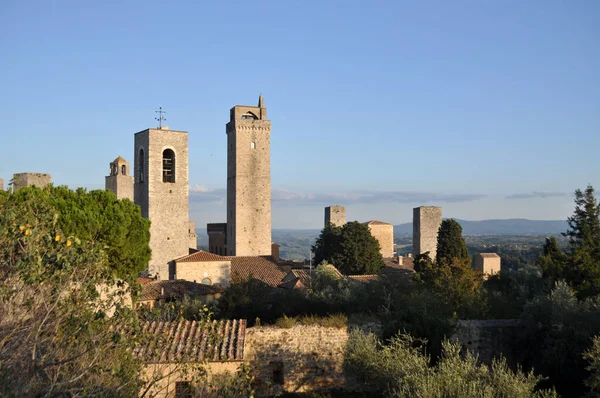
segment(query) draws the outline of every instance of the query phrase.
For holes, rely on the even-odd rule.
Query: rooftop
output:
[[[279,266],[272,256],[229,256],[224,258],[231,260],[231,268],[232,282],[235,283],[241,282],[246,280],[251,276],[256,279],[260,280],[271,286],[276,287],[282,282],[286,274]]]
[[[500,258],[500,256],[496,253],[479,253],[480,256],[484,258]]]
[[[229,261],[230,258],[211,253],[204,251],[199,250],[187,255],[179,258],[174,261],[177,262],[198,262],[219,261]]]
[[[393,224],[380,221],[376,220],[369,220],[371,221],[364,222],[361,224],[372,225],[392,225],[393,227]]]

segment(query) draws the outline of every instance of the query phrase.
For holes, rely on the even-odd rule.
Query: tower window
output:
[[[175,181],[175,154],[173,150],[169,149],[165,149],[163,152],[163,182],[167,182],[174,183]]]
[[[126,167],[127,166],[123,165],[121,167],[121,174],[123,175],[127,175],[126,171]]]
[[[247,113],[241,116],[241,119],[247,119],[254,120],[258,120],[258,118],[255,114],[251,112],[247,112]]]
[[[140,149],[139,154],[139,161],[138,159],[139,165],[138,163],[139,171],[139,182],[142,183],[144,182],[144,150],[142,149]]]
[[[256,147],[256,145],[254,141],[253,140],[250,144],[251,149],[255,149]]]

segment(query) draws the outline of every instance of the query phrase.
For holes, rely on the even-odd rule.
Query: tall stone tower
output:
[[[132,201],[134,200],[134,177],[130,175],[130,164],[120,156],[110,163],[110,175],[105,177],[105,189],[106,189],[114,193],[118,199],[128,199]]]
[[[413,209],[413,247],[412,252],[415,257],[420,254],[427,252],[429,253],[430,258],[435,259],[437,251],[437,241],[438,231],[442,221],[442,208],[433,206],[422,206]]]
[[[234,256],[255,256],[271,254],[271,191],[270,168],[270,141],[271,121],[267,120],[267,112],[261,95],[257,106],[234,106],[230,111],[230,121],[226,124],[228,161],[227,178],[227,254]]]
[[[150,246],[152,250],[152,257],[149,263],[149,271],[152,276],[158,274],[160,279],[174,279],[174,259],[189,254],[189,240],[190,242],[188,211],[188,133],[184,131],[174,131],[164,127],[160,129],[149,129],[136,133],[134,138],[135,158],[135,184],[134,195],[135,203],[141,207],[142,216],[151,220],[150,234]]]
[[[0,178],[0,190],[3,190],[4,188],[4,183],[2,178]]]
[[[26,187],[35,186],[39,188],[42,188],[52,183],[52,178],[50,174],[42,173],[27,172],[25,173],[19,173],[13,174],[12,185],[13,192],[18,190],[18,189]]]
[[[325,207],[325,212],[324,223],[325,227],[329,223],[340,227],[346,224],[346,208],[342,206],[337,205]]]

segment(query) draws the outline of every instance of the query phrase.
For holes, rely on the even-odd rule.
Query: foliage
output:
[[[347,223],[341,227],[334,226],[330,224],[325,226],[312,249],[315,254],[315,262],[318,263],[325,261],[333,265],[346,275],[373,274],[377,274],[383,267],[383,259],[380,252],[379,242],[371,235],[368,225],[354,221]]]
[[[567,257],[559,246],[555,237],[547,238],[541,254],[536,261],[536,265],[541,269],[543,278],[547,280],[554,281],[565,278],[565,269]]]
[[[536,391],[536,385],[540,379],[529,373],[524,373],[519,369],[511,371],[503,359],[497,360],[490,367],[478,363],[477,358],[468,352],[463,358],[460,352],[460,346],[445,341],[440,359],[435,366],[430,366],[430,357],[424,352],[422,341],[416,340],[408,334],[400,334],[392,339],[387,345],[383,346],[373,334],[365,334],[356,330],[352,330],[345,354],[345,366],[348,371],[354,374],[366,383],[392,397],[495,397],[531,397],[554,396],[551,391]]]
[[[452,219],[447,219],[441,222],[437,238],[436,264],[440,264],[444,262],[452,262],[453,258],[464,259],[470,259],[467,247],[465,241],[462,236],[462,228],[456,220]]]
[[[311,315],[307,315],[292,317],[283,316],[275,322],[275,326],[282,328],[291,328],[296,325],[303,325],[307,326],[316,325],[325,327],[344,328],[348,326],[348,317],[343,314],[331,314],[333,315],[323,316],[323,317]]]
[[[548,295],[539,296],[526,305],[522,317],[526,325],[520,334],[514,351],[521,355],[520,361],[524,366],[532,367],[548,376],[562,396],[580,396],[584,394],[585,390],[583,382],[587,375],[582,353],[591,346],[593,336],[600,334],[600,301],[596,299],[578,301],[573,290],[564,281],[559,281]]]
[[[589,364],[586,370],[588,370],[590,374],[588,378],[585,380],[585,384],[589,389],[591,394],[595,396],[600,396],[600,336],[595,336],[591,347],[585,351],[583,357]]]
[[[107,255],[109,268],[113,271],[116,277],[134,283],[138,273],[146,268],[151,255],[149,244],[150,235],[149,230],[150,222],[141,216],[141,212],[138,206],[126,199],[118,200],[112,192],[103,190],[90,191],[80,188],[74,191],[69,189],[65,186],[55,187],[50,185],[41,189],[33,187],[23,188],[8,196],[7,200],[16,205],[29,206],[32,201],[44,201],[57,216],[56,225],[66,236],[76,236],[84,244],[100,244]]]

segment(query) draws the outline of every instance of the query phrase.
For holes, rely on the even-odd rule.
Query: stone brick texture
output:
[[[501,256],[488,256],[480,253],[473,256],[473,268],[477,271],[484,275],[486,278],[500,272],[501,270]]]
[[[221,261],[184,262],[176,262],[176,279],[180,279],[200,283],[201,283],[204,278],[209,278],[214,286],[215,285],[229,287],[231,278],[231,261],[227,260]]]
[[[386,223],[370,223],[369,228],[372,235],[378,240],[380,247],[380,252],[384,258],[390,258],[394,256],[394,244],[393,225]]]
[[[442,208],[433,206],[422,206],[413,209],[413,257],[426,252],[429,252],[430,258],[435,259],[437,251],[437,239],[438,233],[442,220]]]
[[[232,111],[232,119],[226,126],[228,146],[227,193],[227,254],[235,256],[263,256],[271,254],[271,190],[270,167],[270,140],[271,122],[267,120],[243,119],[240,113],[244,110],[260,115],[263,108],[251,107],[235,107]]]
[[[4,190],[4,180],[0,178],[0,190]]]
[[[151,220],[150,234],[150,246],[152,250],[152,257],[149,263],[149,271],[152,276],[158,274],[161,280],[174,278],[175,267],[172,260],[188,254],[190,241],[189,228],[188,201],[188,133],[184,131],[178,131],[162,129],[148,129],[135,134],[134,144],[135,152],[135,186],[134,193],[135,203],[139,205],[143,216]],[[175,152],[175,182],[163,182],[163,152],[166,148]],[[142,166],[144,174],[143,181],[141,177]]]
[[[345,225],[347,220],[346,215],[346,208],[343,206],[336,205],[332,206],[325,207],[325,214],[324,223],[325,227],[328,223],[330,223],[336,226],[341,226]]]
[[[18,189],[26,187],[35,186],[41,188],[52,183],[52,178],[50,174],[40,173],[18,173],[13,175],[13,182],[12,180],[13,191],[17,191]]]

